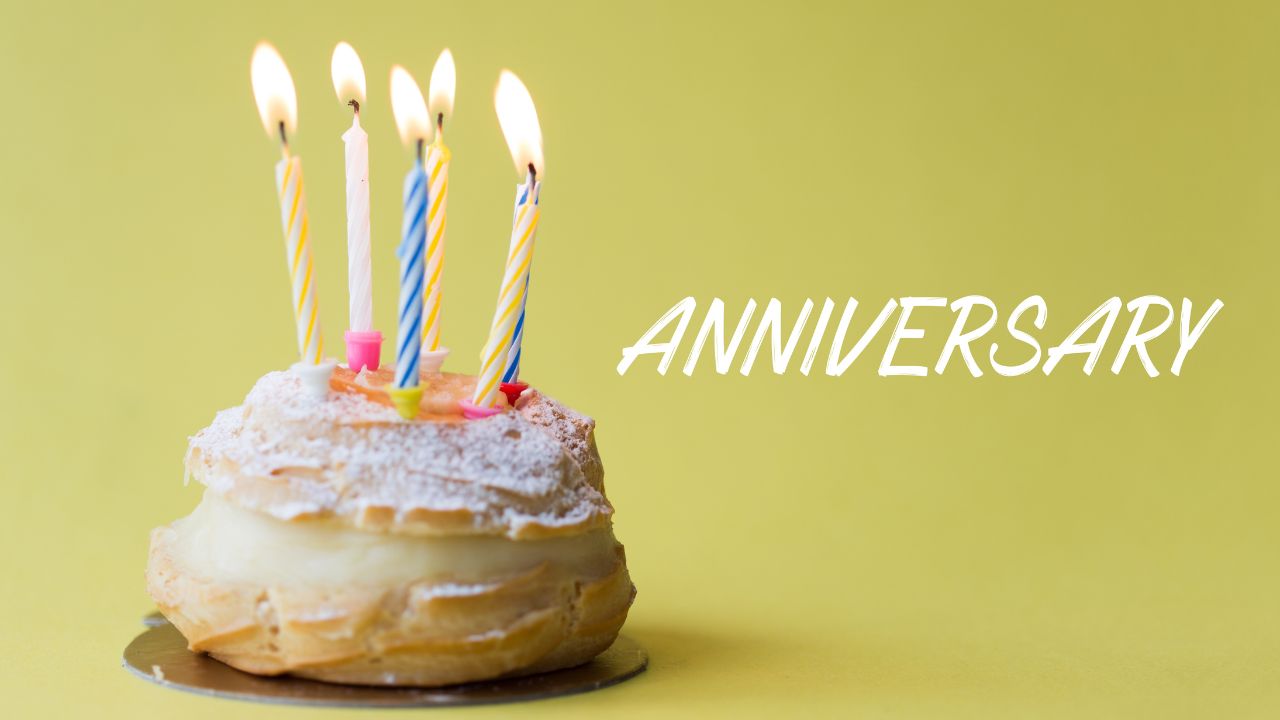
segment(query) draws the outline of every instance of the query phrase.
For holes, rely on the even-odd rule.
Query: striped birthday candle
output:
[[[315,365],[320,363],[323,352],[323,341],[316,296],[316,282],[313,259],[309,239],[309,226],[304,193],[301,163],[299,157],[286,155],[275,167],[277,189],[280,200],[282,223],[285,238],[286,254],[291,280],[293,309],[295,316],[298,346],[302,362]]]
[[[394,384],[395,388],[409,388],[419,386],[419,374],[420,335],[423,315],[424,259],[426,242],[427,178],[421,158],[417,157],[404,181],[404,210],[402,226],[402,241],[397,251],[400,262],[400,283],[397,350]]]
[[[525,272],[525,287],[524,296],[521,301],[519,314],[513,332],[512,340],[507,352],[506,365],[502,378],[502,382],[513,383],[518,381],[522,351],[522,345],[525,323],[529,281],[531,268]],[[518,220],[521,206],[529,202],[529,184],[525,183],[517,188],[515,210],[513,220],[514,225]],[[540,183],[535,186],[532,202],[535,206],[539,203]],[[533,233],[536,237],[536,225]]]
[[[493,407],[495,402],[518,320],[527,292],[529,270],[540,212],[538,204],[529,198],[537,199],[541,183],[532,183],[532,191],[517,209],[510,239],[510,246],[501,287],[489,336],[481,356],[481,366],[472,403],[479,407]]]
[[[429,202],[427,217],[426,281],[423,302],[424,319],[422,328],[421,347],[422,352],[434,352],[441,349],[440,336],[441,285],[444,251],[444,240],[447,210],[448,176],[451,153],[442,140],[442,131],[438,131],[436,139],[428,148],[426,158],[429,187]]]

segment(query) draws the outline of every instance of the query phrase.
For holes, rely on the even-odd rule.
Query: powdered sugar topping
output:
[[[402,421],[394,410],[357,393],[331,392],[325,401],[307,397],[295,376],[274,371],[260,379],[241,406],[218,412],[212,424],[191,439],[187,470],[207,486],[241,505],[285,519],[332,517],[369,529],[430,534],[505,534],[513,537],[570,526],[593,527],[606,523],[612,510],[599,489],[599,459],[591,439],[592,421],[536,393],[521,401],[522,408],[479,421]]]

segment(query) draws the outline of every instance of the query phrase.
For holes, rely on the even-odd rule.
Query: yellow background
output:
[[[443,331],[453,370],[472,370],[496,296],[516,179],[491,108],[499,68],[515,68],[538,101],[548,160],[523,375],[598,420],[609,488],[640,593],[626,630],[652,651],[652,669],[637,681],[587,696],[457,713],[471,717],[653,716],[1040,717],[1259,717],[1280,714],[1280,640],[1276,469],[1276,275],[1280,265],[1280,7],[1273,3],[985,2],[840,3],[464,3],[6,3],[0,11],[0,230],[2,541],[0,704],[8,717],[298,717],[313,711],[222,702],[161,689],[127,676],[118,657],[149,606],[142,579],[148,530],[188,512],[200,492],[181,483],[185,438],[240,399],[260,374],[293,362],[295,345],[271,170],[278,154],[257,123],[247,67],[256,40],[274,40],[294,73],[327,343],[338,349],[346,315],[341,133],[350,121],[329,84],[329,55],[336,40],[352,41],[369,71],[377,324],[392,335],[400,184],[409,159],[396,139],[387,101],[388,66],[402,62],[425,84],[439,49],[452,47],[459,69]],[[842,378],[753,372],[658,376],[649,357],[619,378],[619,353],[680,296],[723,297],[734,315],[748,298],[781,298],[789,318],[805,297],[859,298],[858,330],[889,296],[990,294],[1005,313],[1032,292],[1050,303],[1043,344],[1054,345],[1105,297],[1153,294],[1227,304],[1175,378],[1173,330],[1152,348],[1163,376],[1149,380],[1132,359],[1119,378],[1108,371],[1127,312],[1092,378],[1071,357],[1051,376],[971,378],[956,360],[944,378],[878,378],[886,331]],[[901,358],[933,364],[952,313],[921,310],[926,340],[904,342]]]

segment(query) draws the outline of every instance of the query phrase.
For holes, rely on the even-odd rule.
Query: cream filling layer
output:
[[[218,582],[276,586],[342,587],[347,586],[382,586],[423,580],[456,583],[483,583],[528,570],[547,561],[580,575],[597,576],[607,573],[616,561],[615,540],[609,528],[574,536],[523,541],[499,537],[419,537],[365,532],[326,521],[284,521],[240,507],[207,490],[201,502],[190,515],[172,523],[177,537],[173,546],[175,560],[195,574]]]

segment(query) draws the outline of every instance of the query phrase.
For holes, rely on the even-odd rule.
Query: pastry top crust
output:
[[[603,471],[593,436],[594,421],[531,389],[524,392],[515,407],[487,419],[466,421],[452,411],[456,398],[468,396],[475,378],[447,373],[422,376],[427,389],[419,419],[404,422],[372,385],[350,375],[337,375],[326,400],[309,398],[294,375],[273,371],[260,379],[240,406],[218,412],[212,424],[191,438],[186,463],[188,474],[231,502],[284,520],[337,522],[364,530],[413,535],[490,535],[521,539],[578,534],[609,525],[612,508],[603,493]]]

